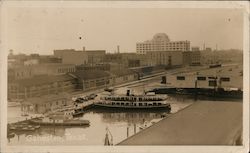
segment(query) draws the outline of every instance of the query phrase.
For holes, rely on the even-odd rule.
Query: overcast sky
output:
[[[219,49],[228,49],[233,48],[238,49],[242,49],[243,45],[243,20],[242,11],[235,9],[184,9],[162,8],[157,9],[147,8],[59,8],[9,8],[7,14],[7,33],[8,49],[13,49],[15,53],[27,53],[52,54],[54,49],[68,49],[70,48],[80,50],[84,45],[86,49],[103,49],[109,52],[114,52],[117,45],[120,45],[120,52],[136,52],[136,42],[142,42],[146,40],[152,39],[153,35],[157,33],[165,33],[169,36],[170,40],[176,41],[181,40],[187,40],[191,41],[191,46],[198,46],[202,47],[205,41],[207,47],[215,48],[217,43]]]

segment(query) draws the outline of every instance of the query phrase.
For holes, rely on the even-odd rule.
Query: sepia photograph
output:
[[[1,85],[1,152],[51,152],[61,150],[61,152],[132,152],[165,152],[172,149],[176,152],[192,152],[189,147],[196,148],[196,152],[205,151],[209,146],[222,151],[234,152],[233,149],[243,153],[249,151],[249,22],[249,2],[166,2],[86,1],[66,2],[60,1],[42,2],[12,1],[1,3]]]

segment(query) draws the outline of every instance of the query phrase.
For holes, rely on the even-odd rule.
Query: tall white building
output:
[[[156,34],[155,34],[152,40],[144,41],[146,42],[137,43],[136,46],[136,50],[137,54],[144,54],[148,51],[189,51],[190,49],[190,41],[170,41],[169,37],[164,33],[158,33]]]

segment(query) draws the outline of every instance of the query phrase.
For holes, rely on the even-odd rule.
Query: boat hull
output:
[[[77,121],[73,122],[75,121],[63,122],[53,122],[55,123],[51,122],[45,122],[38,120],[30,120],[30,123],[39,125],[54,126],[86,126],[90,125],[90,122],[87,120],[81,120]]]
[[[153,106],[127,106],[115,105],[103,104],[99,104],[97,103],[93,105],[96,107],[112,108],[117,109],[117,108],[122,109],[164,109],[168,108],[166,109],[171,109],[171,106],[169,105],[165,105],[155,106],[151,105]]]
[[[242,99],[243,97],[243,91],[226,91],[222,89],[217,90],[217,91],[213,89],[197,88],[156,88],[150,91],[157,93],[155,94],[172,94],[189,95],[198,95],[210,97],[223,98],[229,98]]]

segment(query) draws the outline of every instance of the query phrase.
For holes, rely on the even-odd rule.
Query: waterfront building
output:
[[[127,69],[118,69],[116,70],[111,70],[110,72],[112,77],[110,82],[112,85],[116,85],[124,83],[133,81],[138,80],[139,77],[137,72],[136,74],[134,71]]]
[[[198,71],[188,72],[182,72],[166,76],[165,81],[167,87],[172,88],[200,88],[209,89],[218,88],[222,88],[226,90],[232,90],[230,89],[237,90],[241,90],[242,92],[243,86],[243,72],[242,65],[234,65],[230,66],[224,66],[216,68],[212,68]]]
[[[110,74],[108,72],[100,70],[84,70],[80,71],[77,71],[73,73],[69,74],[76,79],[77,79],[77,89],[85,90],[94,89],[102,87],[107,87],[110,83]]]
[[[31,78],[28,78],[16,80],[8,80],[8,99],[24,99],[43,96],[45,95],[56,94],[63,92],[71,92],[75,90],[75,87],[76,83],[74,78],[68,75],[50,75],[52,76],[45,75],[41,75],[39,76],[35,76]]]
[[[159,33],[155,34],[152,40],[148,40],[143,42],[137,43],[136,44],[136,50],[137,54],[146,54],[146,52],[151,51],[189,51],[190,49],[190,41],[184,40],[186,41],[170,41],[169,37],[164,33]]]
[[[29,112],[40,113],[45,113],[49,111],[52,111],[56,109],[59,109],[68,105],[72,104],[70,96],[70,94],[63,92],[61,93],[55,94],[51,94],[44,96],[27,98],[24,102],[22,102],[21,106],[21,110]]]
[[[161,65],[156,65],[158,66],[144,66],[129,68],[131,70],[137,74],[139,79],[144,77],[145,76],[154,75],[152,74],[163,72],[165,71],[165,66]]]
[[[101,88],[105,88],[114,85],[116,85],[132,81],[137,80],[138,80],[138,76],[137,73],[127,69],[113,69],[109,71],[97,70],[93,69],[95,70],[82,70],[71,73],[69,74],[77,80],[77,89],[85,90]]]

